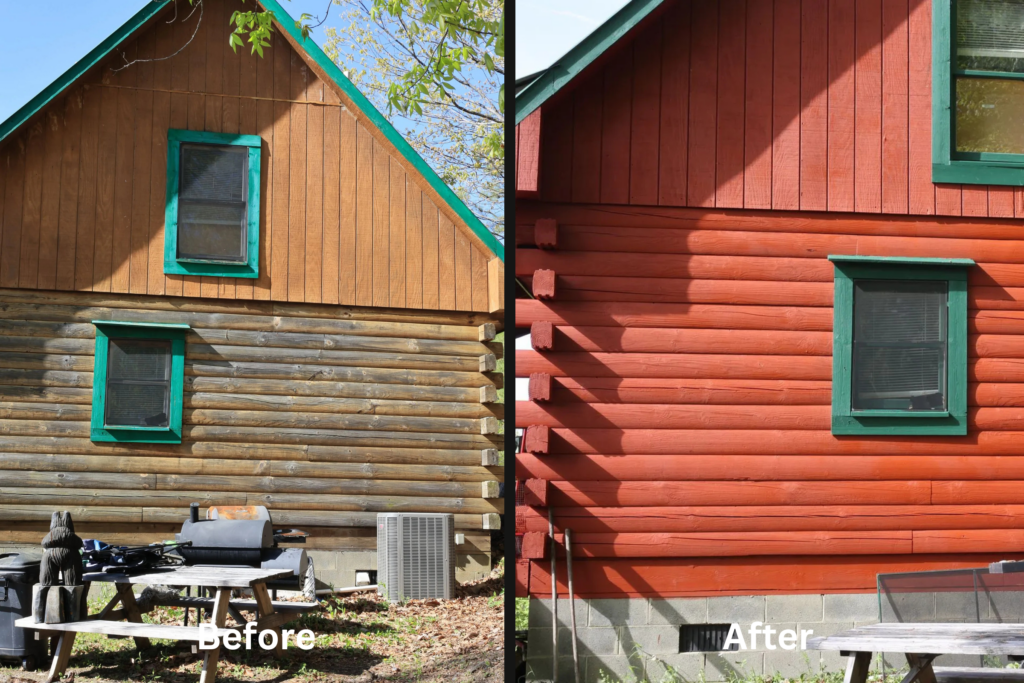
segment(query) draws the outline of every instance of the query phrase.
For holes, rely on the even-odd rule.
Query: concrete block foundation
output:
[[[847,660],[838,653],[799,649],[799,631],[811,631],[808,637],[825,636],[857,626],[878,622],[881,609],[882,621],[917,621],[968,622],[1024,619],[1024,614],[1013,611],[1018,595],[1000,595],[998,604],[981,593],[977,606],[973,594],[918,593],[879,598],[876,593],[831,595],[785,595],[655,599],[599,599],[574,601],[581,678],[588,683],[615,681],[647,682],[702,681],[709,683],[776,674],[793,679],[805,674],[844,671]],[[749,628],[752,622],[762,622],[775,630],[771,649],[760,635],[756,647],[737,652],[680,652],[680,627],[686,624],[738,624],[749,647]],[[529,609],[529,642],[527,664],[527,681],[551,681],[552,630],[550,600],[531,599]],[[569,601],[558,599],[558,681],[573,681]],[[884,657],[887,674],[907,666],[903,654],[878,654],[872,664],[872,670],[881,670]],[[936,664],[947,666],[998,666],[996,661],[982,662],[980,657],[948,656],[937,659]],[[798,649],[780,649],[777,635],[786,628],[797,631]]]

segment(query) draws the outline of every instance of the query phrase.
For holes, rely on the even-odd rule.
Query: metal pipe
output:
[[[558,629],[557,614],[556,568],[556,546],[554,534],[553,513],[553,508],[549,506],[548,511],[550,546],[551,558],[551,601],[553,642],[552,647],[552,682],[557,681],[557,633]]]
[[[571,529],[567,528],[564,531],[564,538],[567,556],[567,571],[570,606],[572,641],[572,648],[575,682],[580,683],[579,667],[577,647],[577,635],[575,613],[573,581],[571,539]]]
[[[326,595],[333,594],[352,593],[367,590],[376,590],[378,585],[368,585],[366,586],[357,586],[332,589],[318,589],[315,591],[316,595]]]

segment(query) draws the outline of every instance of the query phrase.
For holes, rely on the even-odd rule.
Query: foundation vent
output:
[[[733,643],[726,649],[725,644],[732,624],[685,624],[680,627],[680,653],[707,652],[738,651],[739,647],[738,643]]]

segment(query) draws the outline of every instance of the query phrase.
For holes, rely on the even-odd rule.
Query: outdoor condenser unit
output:
[[[377,515],[378,591],[390,602],[412,599],[431,598],[450,599],[455,597],[455,546],[454,515],[437,513],[382,513]]]

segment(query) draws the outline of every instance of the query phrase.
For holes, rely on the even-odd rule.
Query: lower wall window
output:
[[[186,324],[133,323],[110,321],[93,321],[96,328],[91,429],[91,441],[165,442],[181,443],[183,385]]]
[[[829,256],[835,267],[833,345],[832,434],[929,435],[962,435],[967,433],[966,402],[967,345],[966,294],[967,269],[974,262],[968,259],[921,259],[890,257]]]

